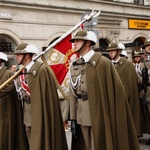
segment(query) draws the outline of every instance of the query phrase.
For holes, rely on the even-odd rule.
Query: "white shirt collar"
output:
[[[122,57],[119,57],[116,61],[112,60],[112,63],[117,63],[120,59]]]
[[[85,61],[85,62],[89,62],[90,59],[94,54],[95,53],[94,50],[90,50],[90,51],[83,56],[83,57]]]
[[[27,72],[28,72],[33,65],[34,63],[34,61],[32,61],[26,66]]]

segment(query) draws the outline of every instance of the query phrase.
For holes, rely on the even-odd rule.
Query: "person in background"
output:
[[[142,90],[141,85],[142,87],[141,83],[142,85],[142,81],[140,67],[142,60],[142,54],[141,54],[137,51],[135,51],[133,55],[133,65],[134,65],[138,80],[139,90],[140,92]],[[140,90],[140,88],[141,88],[141,89]]]
[[[125,91],[121,82],[120,78],[110,60],[98,52],[94,52],[92,48],[97,42],[97,38],[94,32],[90,31],[83,30],[79,30],[70,40],[73,44],[75,52],[79,54],[81,58],[79,58],[72,63],[70,69],[70,115],[71,125],[72,139],[71,150],[134,150],[140,150],[139,146],[134,125],[126,95]]]
[[[17,91],[16,93],[14,82],[10,82],[9,85],[9,89],[8,86],[1,87],[3,88],[1,89],[0,90],[0,150],[28,150],[28,145],[27,138],[25,132],[25,128],[23,122],[23,116],[21,102],[18,98],[17,95]],[[0,52],[0,85],[1,85],[6,81],[13,75],[11,71],[3,64],[7,61],[8,61],[7,55],[2,52]]]
[[[16,72],[17,68],[17,66],[13,64],[12,64],[10,68],[10,71],[14,73]]]
[[[141,114],[142,130],[143,134],[146,133],[147,133],[147,129],[149,128],[150,122],[150,120],[148,123],[149,118],[149,114],[148,110],[146,106],[144,92],[142,81],[142,76],[140,68],[140,64],[141,65],[143,60],[142,57],[142,53],[138,51],[135,51],[133,55],[133,63],[135,67],[136,73],[137,74],[139,94],[141,107]]]
[[[121,57],[120,58],[121,51],[125,49],[124,45],[121,43],[116,43],[112,42],[112,44],[111,42],[106,50],[109,54],[111,59],[111,61],[115,68],[118,73],[124,87],[127,97],[130,108],[134,123],[137,135],[137,137],[142,136],[141,125],[140,110],[140,106],[139,95],[138,90],[137,77],[134,66],[132,63],[132,62],[125,58]]]
[[[144,49],[141,48],[141,51],[138,53],[141,54],[141,62],[142,62],[147,59],[147,55]]]
[[[136,73],[139,69],[140,64],[142,61],[142,53],[141,55],[138,51],[134,51],[133,58],[133,63],[135,67],[136,71]]]
[[[68,148],[62,118],[57,90],[53,77],[49,69],[46,65],[41,62],[37,61],[33,61],[33,56],[39,52],[37,48],[34,44],[20,43],[16,48],[14,52],[16,61],[18,62],[18,65],[23,65],[25,68],[22,73],[18,78],[17,85],[17,90],[20,94],[20,98],[23,103],[24,122],[26,129],[26,133],[28,138],[28,142],[31,150],[67,150]]]
[[[147,133],[150,134],[150,123],[149,125],[150,119],[150,39],[145,39],[144,43],[141,47],[144,51],[145,49],[145,56],[146,56],[141,65],[140,64],[140,68],[142,79],[142,83],[144,91],[144,93],[143,100],[144,100],[149,113],[146,122],[147,120]],[[150,137],[146,142],[147,145],[150,145]]]
[[[142,84],[141,80],[142,82],[141,76],[140,67],[142,60],[142,56],[139,52],[135,51],[133,55],[133,65],[134,65],[137,76],[138,82],[139,90],[140,92],[142,90],[141,85],[142,87],[141,83]]]

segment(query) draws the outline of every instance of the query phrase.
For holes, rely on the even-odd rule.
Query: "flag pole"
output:
[[[74,32],[74,31],[80,27],[80,25],[87,21],[91,20],[91,19],[99,16],[100,12],[101,11],[95,11],[93,10],[89,15],[85,15],[82,21],[77,24],[67,32],[64,34],[50,45],[44,50],[46,51],[43,51],[36,56],[34,57],[33,61],[35,61],[40,57],[43,55],[57,44],[65,38],[70,34]]]

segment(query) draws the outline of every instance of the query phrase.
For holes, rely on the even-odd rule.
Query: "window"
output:
[[[144,5],[144,0],[134,0],[134,3],[140,5]]]
[[[5,53],[9,52],[13,52],[12,49],[12,47],[10,39],[6,36],[1,34],[0,37],[0,52],[4,52]]]

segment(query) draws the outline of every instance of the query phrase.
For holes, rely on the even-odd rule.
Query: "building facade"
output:
[[[101,12],[98,18],[89,22],[85,23],[84,25],[87,30],[93,30],[97,35],[99,40],[95,49],[96,51],[100,51],[104,52],[109,43],[113,41],[116,42],[123,42],[126,46],[126,50],[128,51],[129,57],[133,57],[131,54],[135,47],[140,47],[143,43],[145,39],[150,37],[150,0],[90,0],[69,0],[41,0],[2,0],[0,3],[0,51],[6,52],[10,60],[8,64],[9,67],[11,63],[15,63],[12,53],[17,45],[22,42],[31,43],[36,45],[41,52],[44,47],[48,46],[51,42],[65,33],[79,22],[80,22],[84,15],[94,10],[100,10]]]

